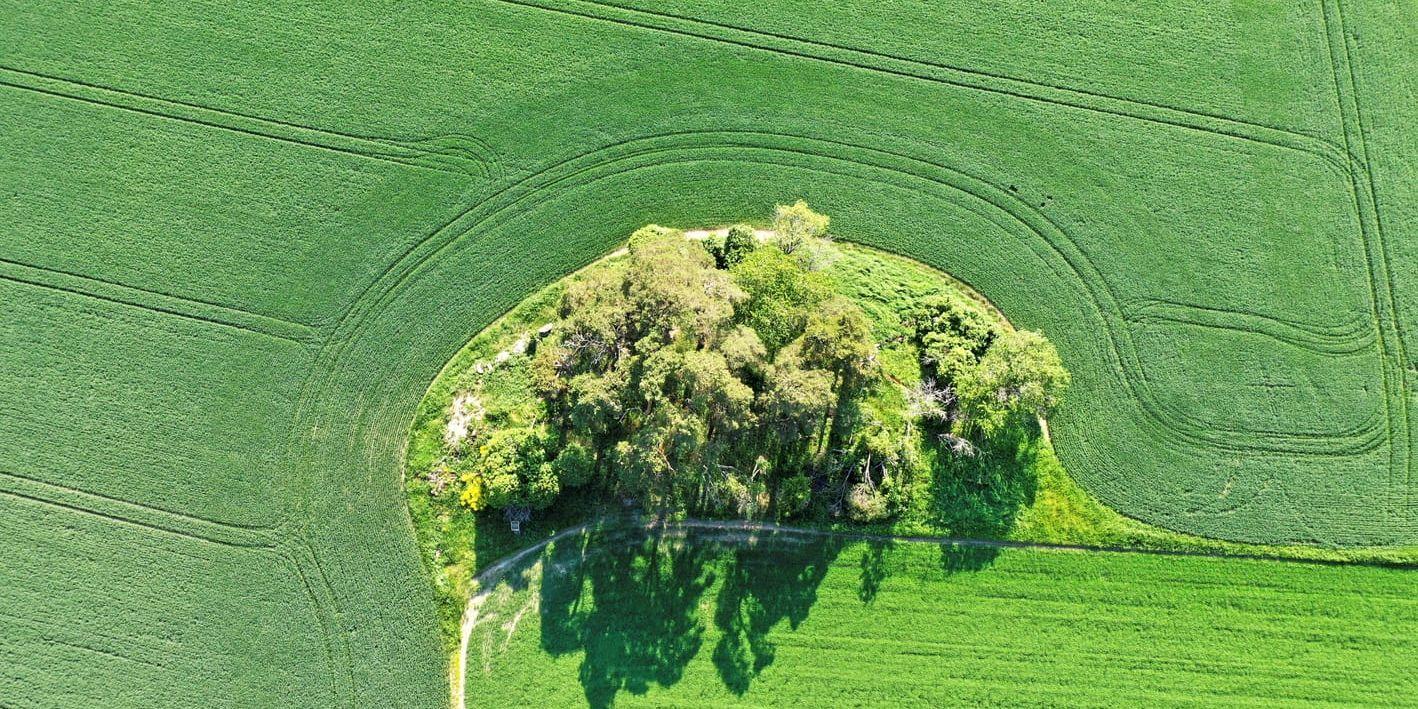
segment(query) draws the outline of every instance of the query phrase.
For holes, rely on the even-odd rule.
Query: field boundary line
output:
[[[639,524],[617,517],[599,517],[567,528],[503,557],[471,577],[474,591],[467,600],[460,624],[460,641],[450,674],[450,703],[454,709],[466,709],[465,689],[467,660],[470,640],[482,605],[507,572],[530,557],[567,538],[592,532],[642,531],[651,534],[685,534],[694,530],[710,530],[773,535],[780,534],[843,539],[849,541],[950,545],[961,547],[1069,553],[1125,554],[1333,566],[1356,566],[1403,569],[1418,573],[1412,565],[1362,561],[1308,560],[1239,553],[1173,550],[998,540],[942,535],[902,535],[866,532],[853,532],[767,522],[692,518],[674,521],[654,519]],[[748,536],[742,542],[756,542],[756,536]]]
[[[347,133],[184,102],[52,75],[0,65],[0,86],[165,119],[233,132],[259,138],[416,168],[491,180],[499,176],[501,168],[486,141],[467,135],[445,135],[417,138],[387,138]]]
[[[50,268],[31,265],[0,257],[0,280],[71,294],[166,315],[239,330],[305,345],[312,344],[316,338],[316,329],[304,324],[194,299],[177,296]]]
[[[934,62],[696,18],[624,6],[601,0],[492,0],[500,3],[647,30],[673,34],[905,78],[943,84],[1053,105],[1121,117],[1310,153],[1343,173],[1350,167],[1338,145],[1322,138],[1269,125],[1197,111]]]
[[[1346,24],[1344,6],[1342,0],[1320,0],[1321,15],[1333,74],[1334,86],[1346,151],[1351,160],[1350,187],[1363,246],[1375,328],[1378,338],[1388,423],[1390,488],[1388,514],[1393,522],[1411,527],[1414,497],[1412,472],[1411,427],[1407,373],[1410,364],[1398,315],[1394,281],[1368,148],[1349,33]]]

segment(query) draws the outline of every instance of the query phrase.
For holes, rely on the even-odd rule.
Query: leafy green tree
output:
[[[686,382],[686,402],[688,409],[707,422],[707,436],[732,433],[744,428],[752,427],[755,422],[752,407],[754,391],[731,372],[724,355],[713,351],[696,351],[686,355],[684,359],[684,374]]]
[[[555,476],[562,487],[579,487],[590,481],[595,471],[595,459],[592,450],[580,443],[573,441],[564,446],[553,462]]]
[[[622,286],[631,307],[625,334],[627,340],[635,342],[649,336],[662,343],[685,337],[700,346],[710,343],[719,330],[734,314],[734,304],[744,299],[744,293],[727,274],[714,268],[712,258],[702,249],[685,239],[682,232],[652,226],[643,228],[632,235],[628,248],[630,258]]]
[[[757,404],[763,418],[780,445],[788,450],[805,450],[823,419],[829,415],[835,400],[833,389],[833,374],[825,370],[815,369],[803,369],[789,359],[773,366],[767,377],[765,390],[759,394]]]
[[[559,483],[550,467],[546,465],[545,432],[539,427],[515,427],[494,431],[479,449],[477,459],[470,472],[465,478],[465,486],[471,486],[480,491],[479,495],[487,507],[502,508],[514,505],[526,505],[539,509],[549,505],[559,491]]]
[[[875,378],[879,371],[877,348],[868,319],[858,306],[839,296],[825,301],[809,315],[802,337],[800,355],[806,366],[831,371],[836,377],[837,385],[852,390]]]
[[[625,388],[625,373],[622,368],[603,374],[586,373],[578,375],[570,379],[565,386],[570,403],[566,415],[572,431],[590,440],[599,441],[618,429],[626,415]]]
[[[978,366],[966,371],[958,380],[957,392],[964,415],[965,427],[976,429],[988,436],[1000,431],[1019,415],[1045,417],[1057,404],[1071,380],[1054,347],[1041,333],[1025,330],[1004,333],[997,337],[981,359]]]
[[[726,236],[711,233],[700,242],[705,251],[709,254],[714,261],[716,268],[722,270],[728,268],[725,257]]]
[[[722,263],[718,266],[723,269],[731,268],[741,262],[758,247],[758,241],[752,227],[742,224],[737,224],[730,227],[724,240],[722,251]]]
[[[631,435],[617,443],[612,452],[620,491],[641,497],[646,508],[673,507],[690,497],[700,478],[700,465],[706,440],[705,423],[676,406],[666,405],[657,407]]]
[[[747,295],[747,300],[736,309],[736,320],[754,330],[771,356],[803,332],[810,312],[833,295],[830,281],[821,274],[807,271],[776,247],[765,246],[755,250],[731,271],[735,281]]]
[[[785,478],[780,481],[776,500],[778,515],[785,518],[795,516],[803,512],[808,507],[811,497],[811,484],[809,478],[802,473]]]
[[[923,299],[912,309],[909,318],[914,327],[916,337],[922,348],[922,361],[934,368],[938,377],[945,382],[951,383],[964,372],[974,367],[998,335],[999,329],[994,319],[981,307],[953,294],[937,294]]]
[[[760,379],[767,363],[767,349],[755,331],[750,327],[739,325],[731,330],[721,340],[718,348],[730,370],[743,380],[752,382]]]
[[[718,269],[725,270],[739,263],[758,246],[757,239],[752,227],[742,224],[737,224],[730,227],[725,235],[710,234],[701,242],[703,247],[713,258]]]
[[[831,218],[813,211],[802,199],[791,205],[776,205],[773,220],[774,244],[786,254],[792,254],[804,245],[809,239],[820,237],[826,234]]]

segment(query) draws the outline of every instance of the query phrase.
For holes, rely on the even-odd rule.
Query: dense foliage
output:
[[[835,248],[825,237],[829,219],[800,202],[777,208],[768,240],[762,245],[745,225],[696,243],[682,232],[653,225],[640,229],[629,240],[624,258],[597,265],[567,285],[556,306],[556,319],[516,346],[530,373],[526,383],[541,403],[528,415],[468,429],[466,416],[450,416],[450,464],[462,482],[461,500],[467,508],[546,508],[562,489],[593,483],[650,509],[748,517],[796,516],[814,503],[863,522],[881,519],[908,506],[913,479],[929,474],[919,446],[923,439],[945,442],[956,455],[973,455],[982,440],[1048,413],[1070,380],[1053,348],[1041,334],[1010,329],[981,306],[948,291],[899,307],[926,378],[908,388],[883,368],[874,323],[864,310],[841,292],[822,266],[834,260]],[[463,402],[476,401],[483,380],[475,379]],[[882,387],[900,389],[895,398],[880,397]]]

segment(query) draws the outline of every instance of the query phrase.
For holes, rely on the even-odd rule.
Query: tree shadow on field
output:
[[[716,545],[685,543],[656,534],[612,533],[589,535],[577,543],[560,545],[547,556],[543,566],[540,612],[543,649],[554,656],[580,650],[585,653],[578,675],[590,707],[609,707],[620,690],[643,695],[652,683],[665,687],[680,681],[685,666],[701,649],[704,627],[698,611],[701,597],[715,580],[713,562],[722,552]]]
[[[776,648],[767,635],[775,626],[785,620],[795,630],[807,617],[816,600],[819,586],[845,544],[840,538],[793,535],[774,535],[747,547],[736,549],[726,564],[723,581],[716,601],[715,624],[722,636],[713,653],[713,660],[725,686],[739,696],[748,690],[753,679],[774,661]]]
[[[861,553],[858,598],[864,605],[869,606],[874,602],[884,583],[903,565],[909,565],[916,557],[908,552],[899,559],[894,559],[896,551],[903,551],[894,540],[879,540],[868,543]],[[989,567],[998,556],[1000,551],[999,547],[973,544],[945,543],[939,545],[939,567],[947,576],[959,573],[980,571]],[[918,544],[918,542],[907,542],[906,544]]]
[[[882,584],[891,574],[891,569],[888,563],[888,555],[895,547],[895,542],[887,540],[869,542],[862,554],[860,562],[860,581],[858,593],[858,598],[865,604],[870,605],[875,599],[880,590]]]
[[[990,566],[999,555],[1001,548],[993,546],[971,545],[952,543],[940,544],[940,564],[943,571],[948,575],[959,573],[980,571]]]
[[[973,456],[952,453],[945,445],[935,445],[932,452],[933,472],[931,512],[934,522],[956,536],[992,538],[1004,538],[1013,527],[1021,509],[1034,503],[1039,478],[1035,466],[1044,444],[1037,423],[1031,422],[1027,426],[1011,427],[984,446]]]
[[[749,534],[738,532],[647,532],[637,529],[593,530],[555,543],[541,557],[539,604],[541,649],[552,656],[583,653],[578,676],[589,707],[611,707],[621,691],[644,696],[653,686],[670,687],[683,679],[687,665],[705,650],[707,623],[712,622],[718,637],[710,657],[723,685],[737,696],[746,695],[755,679],[778,659],[772,633],[784,626],[797,631],[817,602],[822,584],[844,550],[861,553],[857,595],[866,613],[892,572],[915,565],[935,566],[928,546],[886,540],[862,542],[839,537],[786,532]],[[940,568],[948,574],[984,569],[995,559],[996,548],[946,543],[940,546]],[[714,590],[712,619],[705,615],[710,590]]]

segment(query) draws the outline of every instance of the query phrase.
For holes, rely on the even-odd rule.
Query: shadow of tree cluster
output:
[[[713,562],[720,552],[714,546],[670,542],[654,534],[639,540],[603,539],[591,534],[578,545],[565,545],[553,551],[543,568],[541,592],[542,648],[555,656],[578,650],[584,653],[579,678],[591,707],[610,707],[618,690],[644,694],[652,682],[667,687],[680,680],[684,668],[701,648],[704,628],[698,613],[700,599],[715,581]]]
[[[620,691],[643,695],[654,685],[669,687],[682,679],[685,668],[705,647],[707,624],[712,622],[718,638],[710,656],[724,686],[739,696],[747,692],[756,677],[774,662],[777,652],[770,633],[784,624],[795,631],[808,617],[824,578],[850,541],[841,538],[788,533],[766,534],[652,533],[622,530],[593,532],[555,545],[542,559],[540,590],[541,648],[554,657],[577,652],[584,654],[578,677],[590,707],[610,707]],[[893,571],[892,553],[900,547],[892,541],[867,542],[862,549],[859,599],[868,606]],[[993,558],[993,548],[942,545],[940,567],[948,573],[983,569]],[[703,612],[712,590],[712,616]]]
[[[1002,538],[1012,529],[1020,510],[1032,504],[1037,493],[1038,475],[1034,467],[1044,444],[1037,423],[1010,429],[983,445],[974,455],[960,455],[950,452],[944,445],[934,446],[930,457],[932,461],[931,508],[933,522],[956,536]]]
[[[739,696],[745,693],[755,677],[774,661],[776,648],[768,636],[770,631],[784,620],[794,630],[806,619],[817,598],[817,590],[844,545],[840,538],[791,536],[779,535],[733,551],[725,566],[725,575],[716,600],[714,622],[721,635],[713,654],[713,661],[725,686]]]

